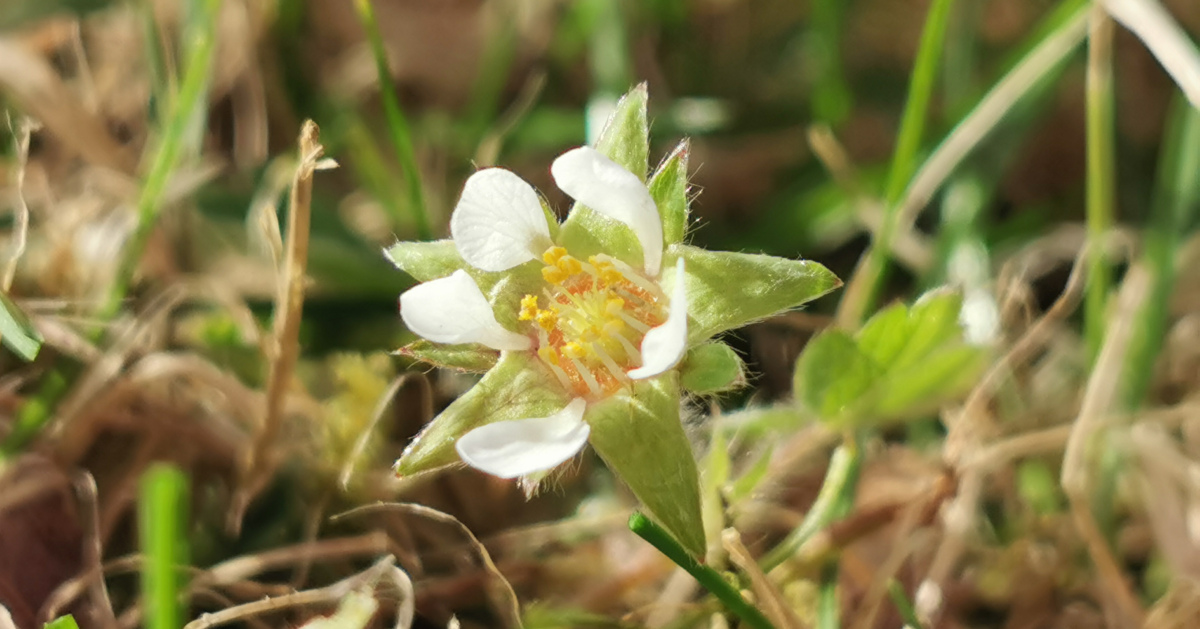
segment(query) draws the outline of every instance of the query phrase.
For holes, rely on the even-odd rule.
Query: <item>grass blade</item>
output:
[[[409,125],[398,100],[396,87],[392,78],[380,30],[376,20],[371,0],[355,0],[355,6],[367,37],[375,63],[379,82],[380,93],[390,137],[403,174],[409,196],[410,209],[414,218],[418,239],[431,240],[433,235],[425,203],[420,172],[417,163]]]
[[[885,216],[882,226],[865,254],[849,286],[838,315],[838,321],[843,327],[853,328],[859,324],[873,301],[882,283],[892,237],[895,231],[900,200],[916,167],[916,158],[920,148],[947,30],[954,0],[934,0],[927,16],[909,86],[908,95],[884,194]]]
[[[186,537],[187,517],[187,481],[181,470],[166,464],[158,464],[148,469],[141,480],[139,507],[139,531],[141,548],[145,558],[142,576],[142,593],[146,614],[146,629],[177,629],[183,625],[179,595],[183,587],[184,573],[181,568],[189,563]]]
[[[1114,24],[1101,7],[1097,6],[1092,9],[1089,19],[1089,38],[1086,86],[1086,124],[1087,196],[1086,209],[1089,250],[1088,254],[1089,278],[1084,309],[1085,337],[1090,355],[1094,357],[1098,353],[1103,337],[1107,302],[1112,282],[1112,269],[1103,252],[1103,240],[1115,221],[1115,131],[1113,113],[1112,49]]]

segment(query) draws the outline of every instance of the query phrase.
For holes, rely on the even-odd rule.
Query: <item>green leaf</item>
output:
[[[836,329],[827,329],[811,340],[798,360],[794,377],[795,398],[803,405],[829,423],[839,424],[852,419],[861,400],[876,384],[883,372],[878,365],[860,350],[854,339],[844,331]]]
[[[410,275],[419,282],[423,282],[448,276],[460,269],[468,269],[468,265],[459,254],[454,242],[448,239],[429,242],[400,241],[384,250],[384,255],[399,269]]]
[[[0,341],[25,361],[31,361],[35,359],[39,351],[43,339],[26,315],[9,297],[6,293],[0,290]]]
[[[680,365],[681,385],[685,390],[695,393],[713,393],[728,390],[744,384],[744,363],[735,351],[725,343],[714,342],[692,347],[687,353]]]
[[[899,370],[919,363],[930,354],[946,344],[961,340],[962,330],[958,320],[962,305],[962,296],[960,292],[947,289],[936,289],[923,294],[909,311],[910,326],[907,340],[902,351],[886,366],[890,369]]]
[[[768,442],[750,467],[743,472],[737,479],[726,488],[726,498],[730,504],[735,504],[751,496],[758,488],[767,475],[774,450],[773,443]]]
[[[855,338],[839,330],[827,330],[809,342],[797,363],[794,382],[797,400],[825,422],[841,426],[908,419],[934,411],[943,404],[962,395],[974,385],[986,363],[987,351],[983,348],[966,344],[958,321],[963,299],[956,291],[937,289],[922,296],[910,309],[897,303],[872,316]]]
[[[79,627],[72,615],[68,614],[50,621],[43,626],[43,629],[79,629]]]
[[[668,245],[682,242],[686,234],[688,223],[688,191],[687,172],[690,142],[685,139],[679,143],[672,153],[665,159],[655,172],[648,185],[649,191],[658,209],[663,225],[664,242]]]
[[[692,448],[680,420],[680,392],[675,376],[671,373],[652,380],[635,382],[632,394],[611,397],[589,406],[586,417],[591,427],[590,442],[611,470],[628,486],[653,518],[695,557],[703,556],[706,545],[701,513],[698,471]]]
[[[957,398],[966,393],[973,387],[986,364],[986,353],[976,346],[957,345],[923,357],[919,363],[909,368],[892,369],[876,390],[873,402],[875,416],[880,420],[901,419],[934,411],[944,403]]]
[[[397,354],[427,363],[440,368],[455,369],[461,371],[483,373],[494,367],[499,357],[499,352],[478,344],[457,344],[453,345],[437,344],[422,339],[398,349]]]
[[[689,342],[696,343],[719,333],[793,308],[824,295],[841,286],[841,281],[830,271],[816,262],[781,258],[766,255],[708,251],[700,248],[677,244],[669,247],[664,262],[665,274],[671,274],[677,256],[684,256],[688,285],[689,315]]]
[[[529,352],[503,352],[494,368],[486,373],[479,382],[456,400],[428,425],[409,445],[395,465],[396,473],[406,477],[460,462],[453,445],[459,437],[475,428],[492,422],[546,416],[563,408],[569,400],[559,384]]]
[[[613,256],[638,269],[645,263],[641,245],[633,231],[625,224],[600,214],[576,202],[561,228],[557,243],[567,248],[573,256],[583,259],[601,253]],[[648,94],[644,83],[633,89],[620,100],[597,140],[596,149],[637,176],[645,182],[648,165],[648,121],[646,109]]]

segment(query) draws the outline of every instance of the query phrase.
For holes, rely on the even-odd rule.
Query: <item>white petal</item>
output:
[[[513,478],[551,469],[571,458],[583,448],[590,432],[590,426],[582,420],[586,404],[584,399],[576,398],[560,411],[547,417],[495,422],[475,429],[462,436],[456,443],[456,448],[462,460],[472,467],[502,478]]]
[[[642,245],[646,272],[655,277],[660,270],[663,246],[662,222],[655,204],[646,187],[638,177],[591,147],[575,148],[558,157],[552,165],[551,172],[558,186],[575,200],[592,209],[629,226],[634,232]]]
[[[682,257],[677,260],[674,286],[672,292],[667,320],[662,324],[649,330],[643,338],[640,349],[643,359],[643,366],[626,373],[633,379],[643,379],[656,376],[676,366],[685,353],[687,341],[687,313],[688,305],[684,269],[684,261]]]
[[[512,172],[496,168],[477,171],[467,180],[461,197],[452,215],[450,225],[452,237],[463,259],[476,268],[486,271],[502,271],[539,257],[551,244],[549,228],[537,194],[531,186]]]
[[[411,331],[428,340],[441,343],[481,343],[496,350],[526,350],[532,346],[530,338],[505,329],[496,320],[491,306],[473,279],[461,269],[450,276],[422,283],[400,295],[400,314],[405,324]]]

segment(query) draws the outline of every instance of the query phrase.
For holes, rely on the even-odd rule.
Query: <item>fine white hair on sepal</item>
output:
[[[465,434],[456,443],[456,449],[463,461],[472,467],[501,478],[511,479],[551,469],[575,456],[586,444],[591,428],[583,419],[586,403],[583,398],[575,398],[561,410],[549,416],[496,422],[484,425]]]
[[[688,302],[686,289],[684,259],[680,257],[676,262],[674,284],[671,295],[667,320],[662,324],[651,329],[644,336],[641,344],[642,366],[628,372],[629,377],[635,380],[644,379],[656,376],[675,367],[683,357],[687,343],[687,320]]]
[[[593,148],[585,146],[570,150],[558,157],[551,166],[551,173],[560,188],[578,202],[604,215],[628,225],[637,237],[643,249],[645,271],[651,276],[657,276],[661,266],[663,247],[662,223],[657,208],[645,184],[635,175]]]
[[[460,254],[467,263],[478,269],[495,272],[506,270],[538,257],[551,243],[549,227],[536,192],[530,185],[512,172],[497,167],[478,171],[467,180],[461,197],[452,215],[450,223],[451,236]]]
[[[463,343],[480,343],[497,350],[528,350],[532,345],[531,338],[504,329],[495,318],[492,307],[471,276],[461,269],[449,276],[422,283],[400,295],[400,314],[406,326],[414,333],[430,341],[452,344]]]

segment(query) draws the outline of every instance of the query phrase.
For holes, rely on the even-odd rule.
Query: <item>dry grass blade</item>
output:
[[[103,121],[83,107],[79,99],[63,82],[46,60],[32,53],[14,39],[0,36],[0,89],[12,96],[31,117],[39,121],[60,141],[93,164],[130,174],[134,172],[136,165],[133,155],[110,136]]]
[[[286,248],[283,273],[274,308],[271,361],[266,390],[266,406],[264,422],[249,459],[245,463],[241,483],[231,509],[227,526],[232,531],[239,530],[243,513],[254,495],[270,474],[272,449],[282,426],[285,397],[300,353],[299,334],[303,306],[309,243],[313,174],[324,166],[323,149],[319,142],[319,128],[309,119],[304,123],[299,136],[300,161],[296,168],[290,197]]]
[[[394,565],[394,559],[389,555],[365,571],[328,586],[261,600],[233,607],[211,614],[206,614],[186,625],[184,629],[206,629],[247,619],[251,617],[295,607],[336,603],[348,595],[365,587],[373,587],[383,579],[389,577],[392,583],[401,591],[407,583],[408,591],[402,593],[408,604],[402,603],[401,611],[397,615],[396,629],[406,629],[411,626],[412,614],[406,614],[412,600],[411,582],[406,576],[398,578],[391,573],[398,570]]]
[[[1112,17],[1135,34],[1158,60],[1194,107],[1200,107],[1200,52],[1187,34],[1157,0],[1101,0],[1100,2]]]
[[[804,626],[784,599],[782,594],[768,579],[741,540],[740,532],[730,527],[722,532],[721,541],[732,562],[749,578],[751,589],[754,593],[760,609],[773,625],[781,629],[800,629]]]
[[[83,554],[85,571],[99,574],[102,570],[103,550],[101,536],[97,485],[91,473],[84,471],[78,474],[72,483],[80,505],[81,520],[86,532]],[[116,618],[104,579],[98,578],[92,581],[91,594],[92,609],[98,614],[101,627],[115,627]],[[47,622],[55,616],[45,616],[43,620]]]
[[[1105,334],[1105,340],[1086,388],[1082,404],[1068,440],[1063,462],[1061,483],[1069,501],[1072,516],[1097,569],[1101,583],[1109,595],[1106,599],[1113,607],[1124,627],[1141,627],[1144,613],[1108,546],[1105,538],[1094,520],[1087,476],[1089,469],[1087,451],[1102,424],[1105,414],[1111,412],[1120,391],[1120,379],[1126,354],[1143,304],[1148,297],[1151,283],[1148,270],[1137,264],[1127,273],[1117,300],[1116,312]]]
[[[495,604],[506,627],[522,627],[519,601],[511,585],[495,565],[488,550],[462,522],[450,515],[426,506],[408,503],[377,503],[356,508],[334,516],[331,520],[337,520],[347,517],[375,513],[399,512],[414,515],[453,526],[466,537],[471,547],[477,554],[486,571],[492,575],[494,587],[489,590],[490,598],[499,599]]]
[[[30,212],[25,200],[24,189],[25,172],[27,167],[31,133],[35,126],[32,120],[23,118],[14,125],[11,114],[8,114],[8,125],[15,139],[16,164],[14,170],[14,191],[16,201],[12,251],[10,258],[5,267],[0,282],[0,290],[9,291],[14,280],[18,262],[26,250]]]

